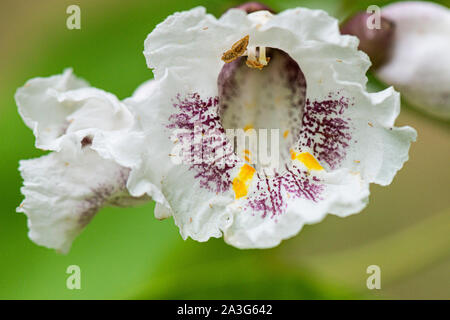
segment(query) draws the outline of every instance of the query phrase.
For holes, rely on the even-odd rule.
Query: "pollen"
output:
[[[285,130],[283,134],[283,137],[286,139],[289,133],[289,130]]]
[[[246,52],[249,41],[249,35],[248,35],[243,38],[239,40],[232,45],[231,49],[226,51],[222,56],[222,58],[221,58],[224,62],[229,63],[233,61],[244,54]]]
[[[263,65],[256,60],[252,60],[248,59],[247,58],[246,65],[251,68],[256,69],[263,70],[261,69],[265,66]]]
[[[298,153],[292,150],[291,151],[291,156],[292,160],[297,160],[305,165],[305,167],[309,170],[319,170],[317,171],[324,170],[324,169],[320,164],[315,158],[315,157],[308,152],[306,152]]]
[[[238,199],[243,197],[247,195],[249,186],[255,172],[255,169],[251,166],[247,164],[244,164],[241,168],[237,177],[233,179],[232,186],[233,190],[235,194],[235,198]]]
[[[254,129],[253,125],[249,124],[244,127],[244,131],[247,131],[251,129]]]

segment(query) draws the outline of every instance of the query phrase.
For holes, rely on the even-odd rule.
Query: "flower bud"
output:
[[[249,2],[245,3],[235,7],[235,8],[244,10],[245,11],[248,13],[251,13],[257,11],[266,10],[272,13],[275,13],[275,11],[269,7],[261,3],[257,2]]]
[[[366,53],[370,58],[372,62],[372,66],[376,68],[386,62],[390,57],[394,31],[395,29],[395,24],[388,19],[381,17],[380,22],[380,28],[376,28],[370,29],[368,26],[368,20],[372,14],[361,12],[348,19],[341,27],[341,33],[346,34],[353,35],[359,38],[360,43],[358,48]]]

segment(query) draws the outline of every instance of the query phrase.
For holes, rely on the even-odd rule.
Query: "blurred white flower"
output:
[[[382,81],[393,86],[401,92],[403,98],[412,105],[444,119],[450,119],[450,10],[440,5],[428,2],[414,1],[393,3],[381,9],[381,29],[368,29],[367,24],[370,14],[363,12],[356,14],[343,23],[340,31],[344,34],[356,35],[360,41],[359,48],[370,56],[376,76]]]
[[[127,206],[147,200],[147,196],[138,199],[130,196],[126,188],[126,183],[129,173],[129,169],[119,165],[111,159],[110,151],[115,142],[121,139],[125,133],[131,129],[135,122],[134,116],[126,106],[113,95],[89,86],[86,82],[75,77],[69,69],[62,74],[46,78],[36,78],[27,82],[24,87],[18,89],[15,98],[24,122],[32,129],[36,137],[36,148],[55,151],[36,159],[20,161],[20,170],[25,183],[21,191],[26,197],[17,210],[24,213],[28,216],[29,237],[38,244],[64,252],[68,251],[73,240],[89,222],[100,208],[107,205]],[[135,97],[139,98],[145,96],[141,89]]]
[[[413,1],[395,3],[382,8],[382,16],[395,23],[395,28],[392,46],[391,58],[376,71],[376,75],[384,82],[395,87],[411,105],[418,107],[427,112],[450,120],[450,9],[430,2]]]

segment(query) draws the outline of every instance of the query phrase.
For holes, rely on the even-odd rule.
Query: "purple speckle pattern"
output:
[[[173,129],[181,129],[175,131],[176,137],[181,144],[182,160],[190,165],[189,169],[195,171],[195,178],[199,180],[200,187],[218,193],[223,193],[230,189],[232,179],[230,174],[232,170],[236,165],[238,161],[228,140],[225,131],[220,123],[220,118],[218,114],[218,109],[219,97],[210,97],[206,99],[202,99],[198,93],[193,93],[183,97],[178,95],[173,105],[177,109],[177,113],[170,116],[168,128]]]
[[[335,94],[330,93],[326,99],[319,101],[314,101],[306,100],[305,110],[302,121],[302,128],[300,134],[300,148],[305,147],[310,149],[319,162],[328,164],[331,169],[337,168],[346,156],[346,150],[349,146],[352,137],[351,135],[350,118],[344,117],[344,113],[352,104],[348,98],[341,96],[339,98],[339,92]]]
[[[127,197],[123,191],[126,189],[126,184],[129,175],[130,169],[126,168],[122,168],[114,173],[115,177],[115,183],[99,183],[96,187],[92,189],[92,193],[81,203],[80,208],[81,213],[78,219],[79,227],[85,227],[100,209],[107,204],[114,206],[120,206],[120,201]]]
[[[216,193],[222,193],[230,190],[232,182],[231,172],[237,165],[239,161],[234,152],[232,144],[228,141],[219,116],[219,98],[214,96],[203,100],[197,92],[183,97],[177,96],[173,105],[177,109],[176,113],[170,116],[168,128],[181,130],[174,130],[178,143],[182,143],[183,161],[189,162],[189,169],[195,171],[195,178],[199,180],[200,187]],[[352,104],[349,99],[342,96],[338,93],[330,93],[324,100],[318,101],[306,100],[299,140],[300,147],[308,147],[321,163],[326,163],[332,169],[336,168],[345,157],[347,149],[352,138],[351,133],[350,119],[344,117],[344,113]],[[289,199],[303,199],[315,202],[321,201],[325,186],[320,179],[309,173],[291,164],[286,166],[282,174],[276,172],[270,176],[264,173],[256,173],[256,187],[248,195],[243,211],[250,211],[253,215],[258,214],[263,218],[269,217],[275,220],[286,210]],[[196,141],[200,135],[201,139]]]
[[[324,185],[320,183],[320,179],[315,176],[309,175],[307,171],[303,171],[294,166],[290,168],[286,167],[287,173],[284,175],[283,184],[286,190],[292,197],[297,198],[301,198],[309,200],[316,202],[321,200],[320,195],[324,189]]]
[[[250,194],[247,200],[248,207],[252,209],[254,214],[256,212],[260,213],[262,218],[264,218],[269,215],[272,218],[284,211],[286,207],[286,202],[283,192],[283,176],[276,174],[272,177],[268,177],[266,174],[262,175],[258,174],[257,177],[256,191],[254,193]]]
[[[253,213],[259,213],[263,219],[268,216],[273,219],[280,215],[286,210],[288,199],[304,199],[316,202],[322,199],[320,196],[325,187],[316,176],[311,176],[306,172],[294,166],[286,166],[285,172],[281,175],[277,173],[271,177],[258,174],[257,177],[256,191],[249,195],[247,201],[248,207],[252,209]]]
[[[345,111],[353,104],[350,99],[342,96],[340,92],[330,93],[324,100],[316,101],[306,100],[299,140],[300,148],[310,149],[319,162],[325,163],[332,169],[337,168],[345,157],[352,138],[350,120],[344,116]],[[286,165],[283,174],[277,173],[270,177],[263,175],[257,175],[256,191],[249,195],[247,202],[253,212],[259,212],[264,219],[267,215],[274,219],[286,210],[288,198],[298,199],[299,198],[317,202],[321,200],[321,196],[326,186],[316,177],[292,165]]]

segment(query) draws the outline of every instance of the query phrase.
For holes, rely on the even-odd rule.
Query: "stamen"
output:
[[[247,66],[251,68],[256,68],[260,70],[265,66],[267,66],[268,62],[270,61],[270,57],[266,57],[266,48],[264,47],[259,47],[259,56],[257,60],[256,55],[256,47],[249,47],[247,51],[248,53],[248,57],[246,63]]]
[[[247,50],[248,60],[256,61],[256,47],[249,47]]]
[[[270,57],[266,57],[266,47],[259,47],[259,55],[257,59],[256,47],[251,47],[247,48],[249,41],[249,34],[244,37],[233,44],[230,50],[228,50],[223,54],[221,59],[226,63],[229,63],[235,60],[241,56],[247,56],[246,65],[251,68],[256,68],[260,70],[270,62]]]
[[[221,59],[227,63],[229,63],[233,61],[244,54],[246,51],[249,41],[249,35],[248,35],[233,44],[230,50],[226,51],[223,55]]]
[[[264,65],[266,66],[267,65],[269,60],[271,59],[269,57],[266,61],[266,48],[264,47],[260,47],[259,50],[259,62]]]

